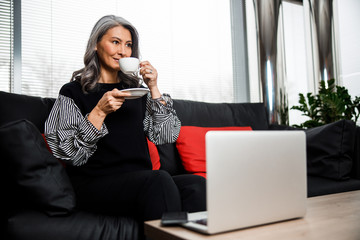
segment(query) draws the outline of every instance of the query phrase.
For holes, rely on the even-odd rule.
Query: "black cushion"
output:
[[[75,195],[72,186],[63,166],[48,150],[41,134],[37,128],[30,122],[26,120],[20,120],[12,122],[0,127],[0,146],[1,158],[11,180],[16,183],[23,195],[23,199],[27,199],[33,206],[45,211],[49,216],[68,214],[75,208]]]
[[[138,223],[134,219],[126,217],[107,216],[98,214],[94,214],[86,212],[75,212],[68,216],[62,216],[50,217],[40,212],[34,211],[22,211],[10,218],[8,222],[8,234],[10,239],[17,240],[23,239],[50,240],[80,240],[84,239],[89,240],[97,240],[101,239],[112,240],[112,239],[131,240],[138,239],[139,231]]]
[[[213,103],[199,102],[187,100],[174,100],[174,108],[183,126],[215,127],[234,126],[251,126],[253,130],[265,130],[269,129],[266,111],[263,103]]]
[[[175,144],[165,144],[161,145],[158,145],[157,147],[160,159],[160,169],[163,170],[167,171],[170,175],[177,175],[186,173],[186,172],[181,162],[181,160]]]
[[[2,115],[0,119],[0,126],[9,122],[22,119],[26,119],[32,122],[40,131],[42,134],[44,131],[44,123],[48,116],[50,112],[55,101],[55,99],[51,98],[44,98],[11,93],[4,92],[0,91],[0,97],[1,101],[0,106],[0,111]]]
[[[341,180],[348,179],[352,170],[355,139],[355,123],[349,120],[342,120],[322,126],[309,129],[306,130],[307,146],[307,165],[308,175],[316,176],[320,176],[337,180]]]

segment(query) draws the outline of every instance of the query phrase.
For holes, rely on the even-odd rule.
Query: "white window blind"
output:
[[[98,18],[111,12],[116,1],[97,1],[80,1],[64,0],[58,1],[54,0],[50,1],[46,0],[22,1],[22,93],[39,96],[56,97],[62,85],[69,81],[73,72],[83,67],[83,57],[88,38],[92,27]]]
[[[10,85],[11,81],[10,81],[12,73],[12,62],[13,64],[12,58],[13,54],[12,47],[13,37],[12,39],[13,33],[13,12],[12,1],[8,0],[1,0],[0,3],[0,90],[10,92]]]
[[[76,1],[68,0],[34,0],[22,2],[22,93],[32,95],[56,97],[61,86],[69,81],[73,71],[83,68],[83,57],[88,38],[91,30],[96,21],[102,16],[108,14],[120,15],[128,20],[138,29],[140,36],[140,49],[142,56],[142,60],[149,60],[159,72],[159,86],[161,91],[171,94],[175,98],[214,102],[233,102],[233,82],[231,36],[229,1],[217,0],[155,0],[151,1],[137,0],[128,1],[120,0],[110,0],[94,1],[80,0]]]

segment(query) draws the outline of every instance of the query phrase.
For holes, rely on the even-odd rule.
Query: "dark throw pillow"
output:
[[[63,166],[48,150],[40,131],[30,122],[26,120],[19,120],[7,124],[0,127],[0,151],[2,155],[2,160],[6,167],[7,173],[15,183],[21,193],[28,203],[35,207],[45,211],[49,216],[69,214],[75,208],[75,195],[72,186]]]
[[[307,163],[308,175],[319,176],[325,177],[337,180],[349,179],[353,163],[353,156],[355,140],[355,131],[356,127],[354,122],[349,120],[341,120],[339,121],[322,126],[309,129],[306,130],[307,142]]]

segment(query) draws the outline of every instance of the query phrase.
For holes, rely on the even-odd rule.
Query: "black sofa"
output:
[[[142,223],[138,223],[134,219],[123,216],[107,216],[77,210],[75,199],[65,171],[61,163],[54,158],[46,148],[45,142],[41,138],[41,134],[44,130],[44,123],[56,99],[37,97],[0,92],[0,109],[1,113],[0,124],[0,151],[7,153],[2,156],[3,163],[2,186],[6,203],[2,205],[1,224],[1,239],[50,239],[54,240],[73,239],[136,239],[141,238]],[[350,121],[340,121],[323,127],[306,130],[308,150],[308,197],[354,190],[360,190],[360,128]],[[238,104],[216,103],[207,103],[184,100],[174,100],[174,107],[181,121],[183,126],[215,127],[234,126],[250,126],[254,130],[298,130],[289,127],[269,124],[265,108],[262,103],[244,103]],[[172,175],[187,173],[182,165],[175,143],[157,146],[161,167]],[[46,173],[40,176],[46,179],[45,183],[40,189],[37,185],[39,181],[34,182],[28,181],[37,177],[35,171],[46,169]],[[51,185],[55,177],[58,185]],[[43,162],[37,163],[37,159],[45,159]],[[67,195],[66,201],[53,201],[63,199]],[[18,159],[19,154],[23,157]],[[45,178],[50,177],[51,181]]]
[[[281,125],[269,124],[265,106],[261,103],[235,103],[231,104],[225,103],[207,103],[184,100],[174,100],[174,106],[183,126],[219,127],[228,126],[250,126],[254,130],[272,130],[305,131],[306,135],[307,153],[307,173],[308,197],[337,193],[356,190],[360,190],[360,127],[356,126],[354,122],[347,120],[343,120],[323,126],[305,130],[295,128]],[[160,155],[161,168],[166,170],[174,175],[185,173],[177,150],[175,144],[165,144],[157,147]]]

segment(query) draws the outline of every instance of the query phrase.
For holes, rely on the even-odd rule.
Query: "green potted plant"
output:
[[[325,80],[321,80],[318,94],[307,93],[305,97],[301,92],[299,95],[299,105],[291,107],[291,109],[299,110],[304,113],[302,115],[309,117],[310,119],[299,125],[293,125],[294,127],[303,128],[310,128],[319,126],[323,125],[340,120],[344,119],[351,120],[357,123],[360,113],[360,97],[357,95],[353,101],[347,90],[345,87],[335,85],[335,79],[331,79],[327,81],[327,86]]]

